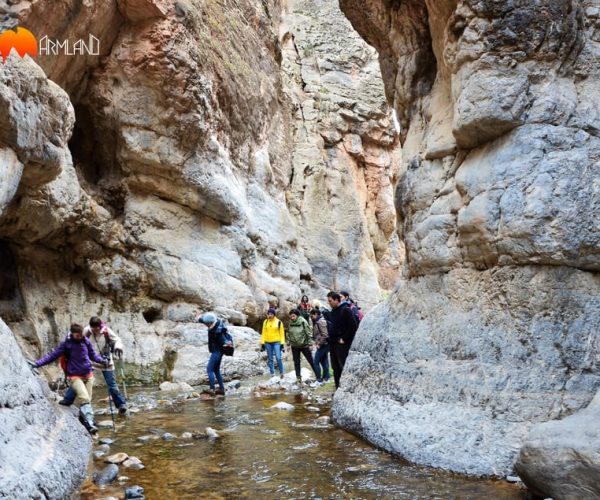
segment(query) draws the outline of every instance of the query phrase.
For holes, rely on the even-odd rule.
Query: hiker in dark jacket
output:
[[[310,314],[311,306],[309,299],[307,295],[303,295],[300,302],[297,307],[298,311],[299,311],[301,316],[308,322],[310,318]]]
[[[220,372],[220,367],[223,355],[223,347],[229,344],[225,335],[228,330],[222,321],[217,319],[216,315],[212,313],[208,313],[198,317],[198,322],[202,323],[208,327],[208,347],[210,354],[209,360],[207,366],[207,371],[209,379],[210,390],[210,394],[215,395],[225,395],[224,381]],[[219,384],[219,389],[215,391],[215,381]]]
[[[329,341],[332,367],[334,374],[335,387],[338,388],[342,372],[353,340],[358,327],[355,317],[347,303],[342,303],[340,294],[333,292],[329,292],[327,296],[328,302],[332,309],[329,315],[331,327],[329,331]]]
[[[289,314],[291,320],[286,335],[287,341],[291,347],[296,375],[298,384],[302,383],[301,374],[301,360],[300,355],[303,354],[316,376],[316,372],[310,347],[312,343],[312,331],[310,326],[306,320],[302,317],[297,309],[292,309]]]
[[[66,359],[65,373],[71,386],[75,391],[80,407],[80,419],[90,433],[94,434],[98,431],[94,421],[93,410],[91,404],[93,384],[93,372],[92,361],[106,367],[109,363],[95,351],[89,339],[83,336],[83,327],[75,323],[71,325],[68,337],[55,349],[50,353],[37,360],[34,364],[36,368],[49,364],[64,355]]]
[[[329,363],[328,359],[329,355],[328,332],[327,322],[321,313],[320,308],[313,308],[311,311],[311,318],[313,325],[313,332],[316,350],[314,356],[314,366],[318,384],[319,383],[327,383],[330,377],[329,368]]]

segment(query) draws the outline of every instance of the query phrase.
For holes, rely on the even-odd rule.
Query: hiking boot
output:
[[[92,435],[97,433],[98,429],[95,424],[93,411],[91,406],[88,402],[88,404],[81,405],[79,413],[79,419],[88,431]]]
[[[218,388],[220,389],[216,389],[214,392],[215,395],[220,395],[224,396],[225,394],[225,393],[224,389]]]
[[[211,396],[215,396],[216,393],[214,389],[205,389],[201,392],[204,394],[210,395]]]
[[[296,379],[296,383],[299,385],[302,385],[302,379],[301,377],[297,377]]]
[[[63,398],[57,403],[60,405],[68,407],[72,405],[73,403],[73,401],[70,401]]]
[[[126,414],[128,410],[128,408],[126,404],[123,404],[118,407],[119,414]]]
[[[280,379],[284,379],[284,374],[282,374],[284,373],[280,374]]]

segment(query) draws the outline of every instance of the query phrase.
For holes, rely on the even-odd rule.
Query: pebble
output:
[[[125,493],[125,499],[143,499],[144,497],[144,488],[140,486],[136,485],[126,488]]]
[[[128,454],[121,452],[122,453],[117,453],[110,456],[105,459],[105,462],[113,464],[119,464],[123,462],[129,458]]]
[[[98,422],[97,426],[100,428],[111,428],[113,427],[113,423],[112,420],[103,420],[99,422]]]
[[[309,406],[305,409],[310,412],[316,413],[320,412],[320,409],[316,407],[312,406]]]
[[[110,483],[114,481],[118,475],[119,469],[118,465],[114,464],[109,464],[103,469],[97,472],[93,476],[93,482],[98,485],[105,485]]]
[[[211,439],[215,439],[220,438],[220,436],[218,432],[214,429],[210,427],[205,428],[205,432],[208,438]]]
[[[193,436],[191,432],[185,432],[181,434],[181,439],[192,439]]]
[[[237,389],[241,387],[241,381],[236,379],[237,380],[233,380],[228,383],[227,383],[226,387],[229,389]]]
[[[118,479],[119,482],[125,482],[129,480],[129,477],[127,476],[119,476]]]
[[[322,416],[318,418],[317,417],[316,422],[320,425],[329,425],[331,420],[331,417],[327,416]]]
[[[162,435],[162,439],[165,440],[169,441],[174,439],[177,437],[171,433],[167,432],[166,432]]]
[[[145,467],[142,462],[138,457],[129,457],[128,459],[124,461],[122,465],[127,468],[131,468],[134,470],[140,470],[144,468],[146,468]]]
[[[514,483],[521,482],[521,481],[520,477],[516,476],[512,476],[508,475],[510,476],[506,476],[506,481],[510,483]]]
[[[293,411],[295,407],[291,404],[284,402],[279,402],[270,407],[272,409],[282,410],[289,411]]]
[[[101,438],[99,441],[100,444],[103,445],[109,445],[109,446],[114,443],[114,440],[113,440],[109,438]]]
[[[157,439],[157,436],[153,435],[144,435],[138,437],[137,440],[143,443],[146,443],[150,441],[151,440]]]
[[[105,455],[106,453],[98,450],[93,452],[93,456],[95,459],[99,459]]]

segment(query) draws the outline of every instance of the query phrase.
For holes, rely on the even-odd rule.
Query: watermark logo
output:
[[[28,53],[31,57],[42,56],[53,56],[64,55],[68,56],[89,55],[97,56],[100,55],[100,40],[90,33],[87,39],[80,39],[76,40],[68,39],[60,40],[51,38],[47,35],[43,36],[39,41],[32,32],[22,27],[16,28],[7,30],[0,34],[0,54],[4,63],[13,49],[14,49],[22,59]]]
[[[28,30],[18,26],[14,31],[10,29],[0,34],[0,54],[2,57],[2,62],[4,62],[13,48],[22,59],[27,53],[32,57],[36,57],[38,53],[38,46],[36,37]]]

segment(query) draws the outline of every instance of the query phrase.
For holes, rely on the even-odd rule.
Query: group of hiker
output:
[[[326,298],[331,309],[326,309],[316,300],[311,305],[308,297],[304,295],[297,307],[289,312],[289,324],[286,332],[283,322],[276,315],[277,311],[272,306],[267,312],[267,317],[263,322],[261,336],[261,349],[267,351],[267,363],[271,375],[275,375],[275,358],[280,377],[284,377],[284,367],[282,356],[287,344],[291,350],[297,382],[302,384],[301,369],[301,355],[304,357],[314,372],[316,379],[315,386],[329,381],[330,376],[329,363],[330,357],[336,389],[339,386],[341,375],[353,340],[359,324],[362,319],[362,313],[347,291],[338,292],[330,291]]]
[[[335,386],[339,387],[341,375],[354,337],[363,314],[347,292],[328,292],[327,299],[330,309],[325,308],[317,301],[310,302],[307,296],[303,296],[298,306],[289,312],[289,323],[287,329],[278,317],[276,308],[270,307],[262,326],[260,345],[262,350],[266,350],[268,367],[271,375],[275,375],[275,360],[281,379],[285,373],[282,355],[287,346],[291,350],[297,382],[301,385],[301,355],[305,358],[316,377],[315,387],[330,380],[330,357]],[[121,340],[99,317],[93,316],[85,328],[76,322],[72,324],[66,337],[54,350],[31,364],[32,368],[38,368],[60,359],[69,387],[59,405],[70,406],[77,400],[80,420],[90,433],[95,434],[97,430],[91,403],[95,369],[101,370],[109,392],[109,402],[113,402],[120,413],[127,413],[127,404],[120,392],[116,379],[114,357],[122,359],[124,347]],[[234,351],[233,340],[227,329],[227,324],[213,313],[205,313],[195,319],[208,327],[208,349],[210,353],[207,368],[210,389],[209,393],[216,396],[225,394],[224,382],[220,369],[223,356],[232,356]]]
[[[29,363],[36,369],[59,359],[69,385],[68,389],[59,404],[69,406],[77,400],[79,407],[79,419],[91,434],[95,434],[98,430],[94,418],[94,412],[91,404],[94,378],[93,369],[101,370],[111,398],[119,412],[123,414],[127,412],[127,404],[119,390],[116,379],[113,355],[118,358],[123,358],[123,345],[120,338],[98,317],[93,316],[85,328],[77,323],[71,324],[69,332],[64,340],[51,352],[34,362]]]

